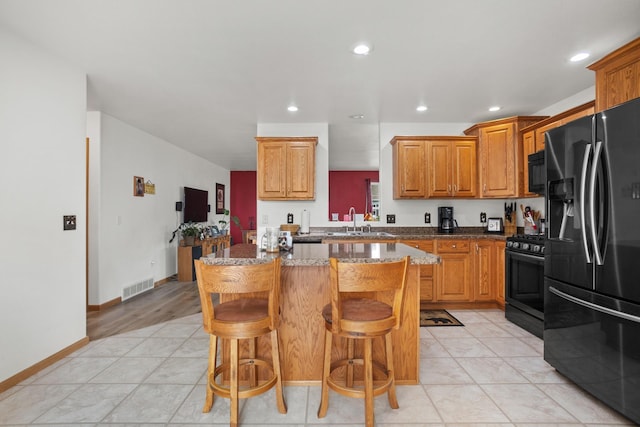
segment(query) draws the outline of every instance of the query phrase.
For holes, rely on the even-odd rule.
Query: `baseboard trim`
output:
[[[175,280],[175,275],[165,278],[160,280],[154,283],[154,288],[157,287],[161,286],[167,283]]]
[[[122,298],[120,297],[114,299],[98,305],[87,305],[87,311],[100,311],[119,304],[122,302]],[[154,283],[154,288],[161,286],[169,282],[174,281],[176,275],[173,275],[166,278],[160,280]]]
[[[40,371],[48,367],[89,343],[89,337],[87,336],[80,340],[61,350],[41,361],[33,365],[5,380],[0,383],[0,393],[1,393],[16,385]]]
[[[87,311],[99,311],[119,304],[123,301],[121,297],[118,297],[112,300],[111,300],[99,305],[88,305],[87,307]]]
[[[495,308],[504,310],[504,305],[502,305],[497,301],[487,301],[465,302],[429,302],[421,301],[420,306],[421,309],[453,309],[451,310],[460,309],[491,309]]]

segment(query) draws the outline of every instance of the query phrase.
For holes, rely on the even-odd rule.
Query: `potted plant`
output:
[[[239,217],[234,215],[235,216],[231,216],[231,221],[242,231],[244,230],[240,222],[240,221]]]
[[[219,229],[221,233],[221,234],[225,235],[227,234],[227,230],[230,224],[229,223],[228,217],[230,212],[227,208],[224,211],[223,217],[222,219],[218,221],[219,225]]]
[[[190,221],[189,223],[184,223],[179,227],[185,243],[185,246],[193,246],[195,243],[195,238],[200,235],[201,231],[202,231],[199,225]]]

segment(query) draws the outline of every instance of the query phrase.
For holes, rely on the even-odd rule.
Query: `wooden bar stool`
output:
[[[208,265],[199,260],[194,261],[202,309],[204,328],[210,335],[209,358],[207,374],[207,391],[203,412],[210,412],[215,395],[230,399],[230,426],[238,426],[238,399],[247,398],[264,393],[276,385],[276,402],[280,413],[286,413],[287,409],[283,394],[279,349],[278,323],[279,319],[280,259],[276,258],[272,260],[263,260],[247,265]],[[257,338],[266,334],[271,334],[271,361],[256,357]],[[230,348],[229,361],[216,365],[218,338],[229,340]],[[247,339],[249,343],[248,357],[240,358],[239,343],[240,339]],[[248,368],[248,380],[241,384],[239,380],[239,368],[244,366]],[[211,297],[213,293],[220,294],[220,301],[225,301],[214,306]],[[271,375],[267,378],[260,380],[257,375],[262,371],[268,371]],[[224,373],[221,382],[216,382],[216,378]],[[223,380],[228,377],[228,386]],[[257,367],[264,367],[259,372]]]
[[[399,407],[396,396],[391,335],[391,331],[400,327],[401,311],[408,270],[409,260],[408,256],[399,261],[371,263],[353,263],[330,258],[331,303],[323,308],[322,315],[325,321],[325,340],[321,400],[317,416],[322,419],[326,414],[328,407],[328,389],[330,388],[343,395],[365,399],[365,420],[367,426],[374,426],[374,397],[388,391],[389,405],[395,409]],[[348,339],[346,357],[331,363],[332,339],[334,335]],[[375,337],[384,337],[386,360],[385,365],[372,360],[372,344]],[[355,387],[353,377],[354,365],[363,366],[363,387]],[[355,358],[354,339],[363,342],[363,355]],[[384,380],[374,385],[373,370],[384,373]],[[344,380],[338,379],[331,375],[339,368],[344,368]],[[391,292],[390,304],[382,301],[380,297]]]

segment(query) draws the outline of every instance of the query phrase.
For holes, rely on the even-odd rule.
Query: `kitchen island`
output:
[[[281,304],[280,333],[283,380],[288,384],[320,384],[322,373],[324,334],[324,321],[321,315],[322,308],[330,302],[329,258],[334,257],[355,262],[372,262],[396,260],[408,255],[411,259],[404,299],[401,328],[392,333],[397,384],[419,384],[419,265],[439,263],[439,257],[400,243],[359,243],[341,244],[295,244],[290,252],[266,253],[254,245],[235,245],[213,256],[203,257],[202,261],[208,264],[223,264],[228,265],[249,264],[263,258],[280,257],[282,261],[281,282]],[[374,360],[383,362],[383,341],[374,342]],[[334,355],[346,353],[346,343],[338,339]],[[270,345],[267,338],[259,342],[259,353],[267,353]]]

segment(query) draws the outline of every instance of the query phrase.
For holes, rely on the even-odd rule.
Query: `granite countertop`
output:
[[[355,240],[353,241],[364,240],[372,241],[379,240],[420,240],[443,239],[482,239],[505,240],[507,236],[505,234],[487,233],[483,227],[462,227],[452,233],[439,233],[437,227],[373,227],[372,231],[386,232],[393,236],[336,236],[328,235],[327,232],[344,231],[344,227],[333,229],[311,229],[310,234],[300,234],[292,236],[294,243],[314,242],[316,243],[326,240]]]
[[[440,262],[440,258],[436,255],[422,251],[400,243],[354,243],[318,244],[294,243],[292,250],[269,253],[259,249],[258,245],[244,244],[234,245],[217,254],[212,254],[201,259],[205,264],[242,265],[264,262],[264,260],[280,257],[284,266],[319,266],[328,265],[330,256],[353,262],[381,262],[398,260],[407,255],[411,257],[411,264],[436,264]]]

